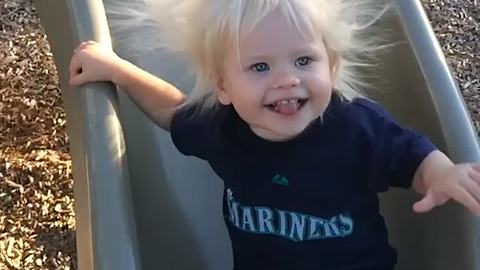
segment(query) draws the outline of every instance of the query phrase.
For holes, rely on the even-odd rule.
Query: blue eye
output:
[[[257,63],[253,65],[252,64],[251,68],[253,71],[258,72],[265,72],[269,70],[271,68],[267,65],[269,64],[263,63]]]
[[[305,66],[311,63],[312,62],[312,58],[304,56],[305,57],[301,57],[296,60],[295,63],[298,66]]]

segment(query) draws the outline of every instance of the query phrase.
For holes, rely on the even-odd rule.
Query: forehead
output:
[[[320,34],[314,32],[311,26],[303,19],[294,20],[278,10],[275,10],[269,13],[256,24],[254,26],[250,31],[245,31],[240,35],[239,46],[239,50],[241,54],[260,54],[280,52],[293,49],[300,49],[306,47],[312,47],[312,45],[323,45],[323,44]]]

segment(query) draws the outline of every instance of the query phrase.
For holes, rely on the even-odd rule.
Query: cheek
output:
[[[329,89],[333,88],[334,82],[333,83],[332,71],[328,68],[324,68],[322,71],[322,75],[320,80],[319,82],[322,86],[324,88],[329,88]]]
[[[252,101],[257,99],[262,96],[263,93],[261,83],[257,82],[244,78],[243,79],[231,80],[229,85],[229,89],[227,91],[233,100],[244,101]]]
[[[319,69],[313,74],[312,74],[310,82],[310,87],[314,87],[314,89],[318,89],[322,91],[328,90],[328,88],[332,88],[332,82],[331,75],[329,69],[325,69],[321,68],[323,69]]]
[[[323,77],[322,84],[324,88],[329,88],[326,90],[331,90],[333,88],[334,84],[333,80],[332,79],[332,78],[328,72],[324,78]]]
[[[232,103],[240,107],[240,106],[245,108],[255,106],[260,102],[261,102],[261,97],[262,96],[257,93],[255,93],[255,89],[247,88],[239,88],[237,92],[236,90],[231,96]]]

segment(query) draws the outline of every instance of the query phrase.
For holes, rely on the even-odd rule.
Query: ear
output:
[[[215,93],[219,102],[224,105],[228,105],[231,104],[231,101],[228,95],[225,84],[224,79],[220,77],[219,77],[215,79],[214,90]]]
[[[339,63],[340,60],[338,54],[334,52],[330,51],[329,54],[329,60],[330,72],[331,80],[334,81],[335,81],[337,76]]]

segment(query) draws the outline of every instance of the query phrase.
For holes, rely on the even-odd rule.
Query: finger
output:
[[[78,45],[77,49],[81,49],[91,45],[94,45],[99,44],[97,42],[90,40],[82,42],[81,42],[79,46]]]
[[[471,165],[471,166],[476,172],[480,173],[480,164],[478,163],[474,164]]]
[[[81,62],[77,56],[75,55],[74,55],[71,60],[69,68],[70,76],[71,77],[80,74],[82,71],[82,67]]]
[[[480,202],[480,184],[474,180],[473,179],[469,179],[465,181],[463,181],[459,184],[468,191],[477,201],[478,202]]]
[[[476,215],[480,215],[480,205],[479,203],[465,188],[461,187],[458,187],[450,189],[448,195],[453,199],[462,204]]]
[[[85,42],[83,42],[79,44],[74,50],[74,52],[77,52],[81,50],[87,46],[87,43]]]
[[[70,84],[75,86],[79,86],[87,82],[87,79],[85,73],[80,73],[82,74],[79,74],[70,78],[69,82]]]
[[[472,165],[471,167],[472,169],[467,171],[467,176],[476,182],[480,184],[480,172],[476,167],[476,165]]]
[[[413,210],[418,213],[424,213],[429,211],[439,204],[440,203],[436,202],[440,200],[434,197],[436,197],[435,194],[429,191],[420,201],[416,202],[413,206]]]

